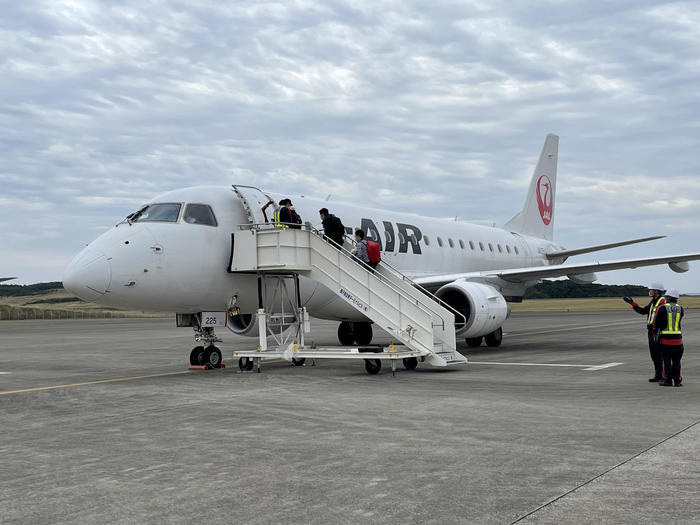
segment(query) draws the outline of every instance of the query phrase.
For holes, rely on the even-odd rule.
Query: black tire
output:
[[[254,366],[254,362],[252,358],[246,357],[241,357],[239,360],[238,365],[239,363],[239,369],[242,371],[250,371],[252,370]]]
[[[472,347],[476,347],[481,346],[483,336],[472,338],[467,338],[465,339],[467,346]]]
[[[204,359],[206,364],[211,368],[221,368],[222,360],[222,353],[217,347],[212,345],[206,348],[204,352]]]
[[[205,360],[204,355],[205,351],[203,346],[197,346],[191,351],[190,358],[190,364],[193,366],[202,366],[205,364]]]
[[[305,358],[301,358],[297,359],[296,358],[292,358],[292,364],[295,366],[303,366],[305,362],[306,359]]]
[[[407,358],[403,358],[403,363],[404,367],[408,370],[413,370],[417,368],[418,363],[418,359],[415,357],[411,357]]]
[[[498,329],[491,333],[486,335],[484,338],[487,346],[492,347],[497,347],[501,345],[503,337],[502,330],[501,326]]]
[[[373,333],[372,327],[371,323],[365,322],[357,322],[353,324],[353,331],[355,343],[359,346],[363,346],[371,344]]]
[[[373,375],[378,374],[381,369],[382,364],[380,359],[365,359],[365,368],[368,374]]]
[[[340,323],[337,334],[340,344],[344,346],[349,346],[353,345],[354,341],[354,337],[352,324],[345,321]]]

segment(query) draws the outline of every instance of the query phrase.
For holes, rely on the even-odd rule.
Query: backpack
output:
[[[368,240],[366,241],[367,253],[370,263],[375,264],[381,261],[380,248],[379,244],[374,241]]]
[[[340,218],[336,216],[332,215],[333,233],[337,238],[342,238],[345,233],[345,228]]]

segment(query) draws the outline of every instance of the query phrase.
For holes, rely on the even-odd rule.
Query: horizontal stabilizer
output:
[[[564,250],[547,253],[546,256],[549,260],[561,258],[567,258],[573,256],[624,246],[663,238],[666,236],[653,236],[651,237],[642,238],[619,242],[593,246],[570,250]]]
[[[0,277],[0,282],[2,282],[10,280],[16,279],[16,277]]]

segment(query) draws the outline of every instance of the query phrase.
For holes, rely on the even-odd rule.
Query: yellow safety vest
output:
[[[652,325],[654,321],[655,315],[657,310],[660,305],[661,301],[665,299],[664,298],[663,296],[658,298],[655,302],[652,302],[652,304],[648,314],[648,318],[647,323],[648,325]]]
[[[281,208],[278,208],[273,214],[273,222],[275,227],[288,228],[289,228],[289,226],[280,222],[280,214]]]
[[[681,335],[680,323],[681,317],[681,308],[679,304],[666,303],[665,305],[667,313],[667,327],[659,332],[660,335]]]

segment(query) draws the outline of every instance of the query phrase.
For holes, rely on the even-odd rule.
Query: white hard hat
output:
[[[663,284],[656,282],[655,283],[651,283],[648,287],[648,289],[653,290],[655,290],[664,291],[665,289],[663,285]]]
[[[677,299],[678,299],[680,294],[679,294],[678,290],[674,289],[668,289],[670,290],[666,291],[665,296],[670,297]]]

